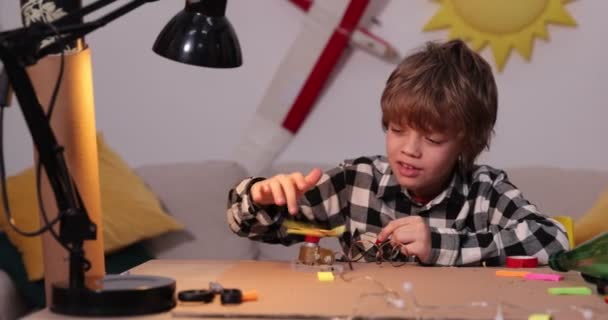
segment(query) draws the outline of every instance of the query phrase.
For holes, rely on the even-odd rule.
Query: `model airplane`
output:
[[[390,44],[359,26],[364,13],[367,9],[370,0],[334,0],[330,1],[292,0],[290,1],[308,13],[301,30],[275,74],[255,114],[237,147],[235,157],[251,174],[258,174],[268,167],[287,145],[298,131],[310,113],[316,100],[341,56],[350,44],[361,47],[387,61],[393,63],[399,60],[399,54]]]
[[[369,30],[361,26],[357,26],[350,36],[349,44],[360,49],[362,49],[380,58],[389,62],[398,62],[400,57],[398,51],[390,44],[385,40],[369,31]],[[289,0],[295,5],[305,11],[308,12],[314,1],[312,0]]]

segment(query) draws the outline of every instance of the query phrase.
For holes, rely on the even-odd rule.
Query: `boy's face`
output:
[[[389,123],[386,138],[387,155],[390,165],[395,176],[401,186],[407,188],[408,192],[421,197],[433,197],[440,193],[450,177],[461,150],[459,139],[453,136],[439,133],[426,134],[415,130],[405,125]]]

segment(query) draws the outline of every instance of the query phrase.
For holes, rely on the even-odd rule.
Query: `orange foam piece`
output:
[[[519,271],[501,270],[497,270],[495,274],[497,275],[495,276],[506,277],[525,277],[525,276],[530,273],[526,271]]]

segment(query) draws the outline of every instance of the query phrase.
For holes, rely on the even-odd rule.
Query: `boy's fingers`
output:
[[[322,171],[318,168],[314,168],[316,169],[311,170],[305,178],[305,181],[307,185],[307,187],[311,187],[317,184],[317,183],[320,179],[322,175]]]
[[[402,218],[395,220],[393,220],[386,225],[381,231],[378,235],[377,240],[382,241],[386,240],[396,229],[400,227],[409,223],[409,217],[405,217],[407,218]]]
[[[392,232],[394,229],[389,228],[388,225],[382,229],[380,233],[378,233],[377,240],[377,241],[382,242],[386,240],[392,233]]]
[[[261,181],[261,185],[258,189],[259,194],[260,192],[261,201],[263,201],[266,205],[270,204],[274,204],[274,202],[273,193],[269,183],[271,182],[267,180],[262,182]]]
[[[255,183],[251,188],[250,191],[252,199],[255,203],[262,204],[261,202],[262,198],[261,189],[264,187],[260,185],[260,182],[257,182],[259,183]]]
[[[274,179],[269,183],[269,188],[271,189],[273,198],[276,205],[283,205],[285,200],[284,199],[283,191],[278,181]]]
[[[299,191],[305,191],[306,187],[307,189],[307,184],[305,178],[302,173],[298,172],[296,172],[291,175]]]
[[[295,214],[298,212],[297,197],[296,193],[297,191],[293,181],[290,177],[286,176],[281,176],[277,178],[283,190],[284,195],[286,199],[288,210],[291,214]]]
[[[391,240],[396,244],[403,245],[412,243],[416,241],[417,240],[417,236],[415,228],[414,228],[410,225],[402,225],[396,229],[392,234]]]

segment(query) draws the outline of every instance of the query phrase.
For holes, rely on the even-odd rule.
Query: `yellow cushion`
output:
[[[142,240],[160,235],[167,232],[180,230],[184,227],[176,221],[164,211],[155,195],[129,167],[120,156],[111,149],[105,142],[102,136],[98,135],[97,139],[98,147],[100,178],[100,186],[104,247],[105,253],[110,253]],[[40,228],[38,203],[36,197],[34,168],[30,168],[7,179],[10,207],[13,219],[21,229],[30,231]],[[24,237],[13,231],[7,223],[5,215],[0,207],[0,229],[6,232],[9,239],[21,253],[28,277],[32,281],[42,279],[44,274],[41,237]]]
[[[575,222],[574,229],[576,246],[588,240],[601,233],[608,231],[608,190],[605,190],[600,196],[591,209]]]
[[[573,225],[573,220],[571,217],[567,216],[554,216],[553,219],[554,219],[564,226],[565,230],[566,230],[569,242],[569,246],[570,248],[574,248],[575,244],[575,239]]]

